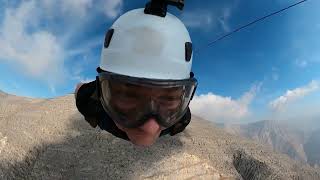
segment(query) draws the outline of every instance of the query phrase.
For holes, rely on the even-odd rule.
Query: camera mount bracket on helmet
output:
[[[148,2],[145,7],[144,13],[146,14],[157,15],[155,16],[165,17],[167,13],[167,6],[169,5],[176,6],[178,9],[183,10],[184,6],[184,0],[151,0],[151,2]]]

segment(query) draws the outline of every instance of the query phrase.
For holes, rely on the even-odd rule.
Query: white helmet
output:
[[[164,17],[148,14],[145,13],[143,8],[127,12],[116,20],[106,35],[102,51],[101,58],[100,69],[106,71],[127,76],[144,78],[169,80],[180,80],[190,78],[190,74],[192,65],[192,45],[190,36],[186,27],[177,17],[169,13]]]

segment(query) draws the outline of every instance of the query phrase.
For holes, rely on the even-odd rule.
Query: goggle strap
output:
[[[197,88],[197,85],[196,85],[193,91],[190,101],[192,100]]]
[[[101,95],[100,84],[99,80],[99,76],[96,76],[96,90],[98,98],[100,99]]]

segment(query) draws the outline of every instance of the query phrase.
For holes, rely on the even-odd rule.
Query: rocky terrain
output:
[[[320,130],[316,130],[318,131],[313,132],[309,138],[308,137],[308,141],[304,144],[304,148],[306,153],[308,156],[308,160],[309,164],[316,166],[319,166],[320,164]]]
[[[269,120],[266,120],[248,124],[236,125],[235,124],[231,125],[220,124],[219,127],[221,127],[226,131],[234,135],[238,135],[254,140],[258,142],[269,146],[276,151],[286,154],[292,158],[301,162],[308,163],[313,166],[317,166],[320,162],[320,156],[319,152],[320,146],[320,130],[313,132],[300,130],[288,124],[281,122]]]
[[[260,179],[320,179],[320,170],[290,159],[288,156],[273,152],[271,148],[246,139],[231,135],[200,118],[193,116],[191,123],[184,132],[176,136],[166,136],[159,138],[155,144],[148,148],[137,147],[128,142],[114,137],[107,132],[91,128],[77,111],[72,94],[54,99],[31,99],[0,93],[0,179],[219,179],[223,180],[230,179],[243,179],[247,180]]]
[[[304,140],[304,134],[298,131],[294,131],[294,130],[287,127],[287,126],[276,121],[268,120],[264,121],[261,121],[253,123],[240,125],[225,125],[224,128],[227,132],[237,135],[241,135],[241,136],[255,140],[263,144],[269,145],[270,147],[279,152],[285,153],[294,159],[303,162],[307,162],[307,157],[305,153],[303,148]]]

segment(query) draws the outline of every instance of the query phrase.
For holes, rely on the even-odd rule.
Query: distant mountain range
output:
[[[261,121],[247,124],[233,124],[229,125],[225,124],[220,124],[218,125],[231,134],[237,135],[258,141],[259,143],[267,145],[271,147],[276,151],[287,154],[291,158],[317,167],[320,163],[320,130],[313,132],[306,133],[302,130],[293,127],[288,124],[277,121],[270,120]]]
[[[4,98],[6,95],[7,97],[7,93],[4,92],[0,90],[0,98]],[[1,103],[1,102],[0,101],[0,103]]]

